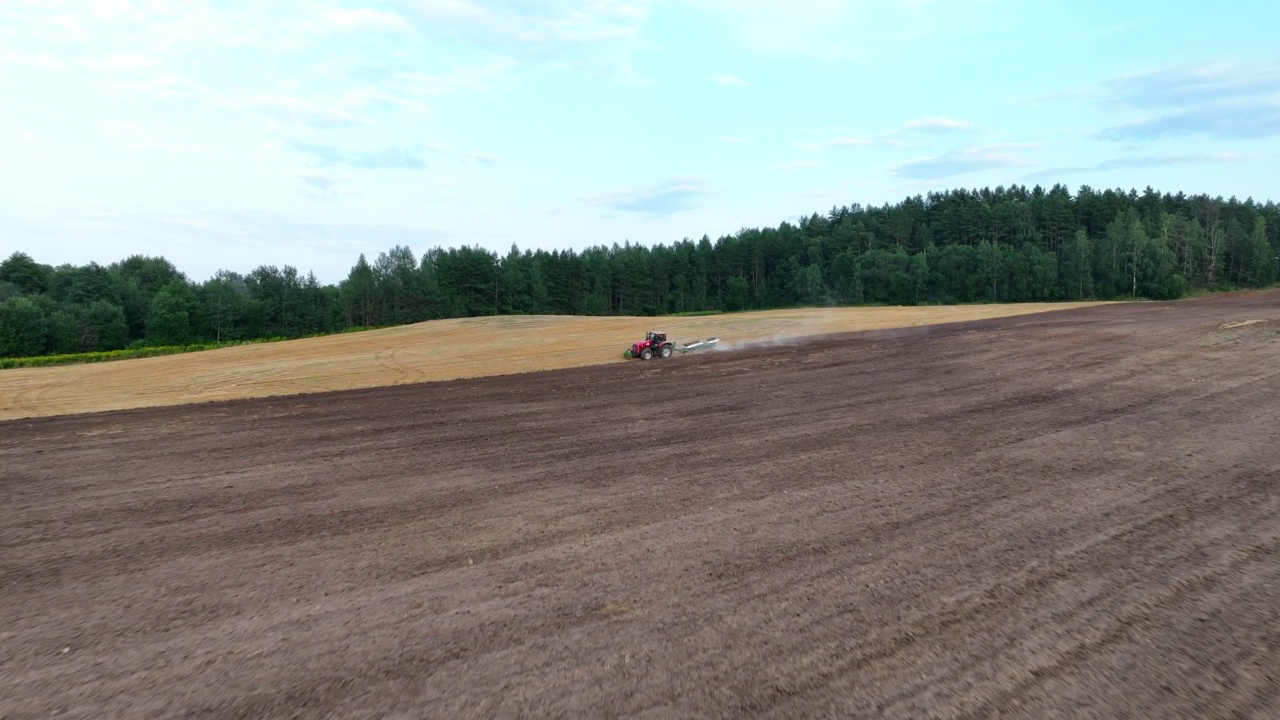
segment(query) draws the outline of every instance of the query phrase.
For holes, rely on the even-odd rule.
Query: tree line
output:
[[[113,264],[49,267],[18,251],[0,264],[0,357],[97,351],[144,345],[172,345],[300,336],[442,318],[507,314],[653,315],[708,310],[732,311],[821,304],[918,304],[1138,298],[1173,299],[1192,291],[1267,286],[1280,277],[1280,210],[1276,204],[1209,196],[1080,188],[1074,195],[1061,184],[1050,188],[1018,186],[946,191],[875,207],[852,204],[773,227],[744,229],[713,241],[709,237],[653,246],[626,244],[574,250],[511,250],[504,255],[476,247],[432,248],[419,257],[407,246],[395,246],[369,262],[362,254],[344,281],[327,286],[291,267],[261,266],[245,274],[224,270],[202,282],[193,282],[164,258],[133,256]]]

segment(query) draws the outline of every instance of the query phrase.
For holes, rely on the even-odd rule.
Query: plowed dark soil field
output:
[[[819,338],[802,344],[519,376],[0,423],[0,716],[7,718],[517,717],[1280,718],[1280,293],[1253,293],[1162,304],[1117,305],[947,326]]]

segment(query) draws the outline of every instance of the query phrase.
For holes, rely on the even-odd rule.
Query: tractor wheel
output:
[[[660,356],[663,358],[667,358],[671,356],[672,352],[671,346],[663,345],[660,350]]]
[[[650,360],[653,356],[653,351],[649,348],[644,348],[641,352],[640,356],[642,360]]]

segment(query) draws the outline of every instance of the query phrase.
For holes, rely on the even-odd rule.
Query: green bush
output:
[[[28,355],[41,352],[46,344],[47,328],[47,315],[38,303],[25,296],[17,296],[0,303],[0,355]]]
[[[242,345],[276,341],[284,338],[271,338],[271,339],[183,345],[175,346],[141,346],[118,350],[25,357],[0,358],[0,370],[7,369],[33,367],[44,367],[73,364],[91,363],[152,357],[202,351]]]

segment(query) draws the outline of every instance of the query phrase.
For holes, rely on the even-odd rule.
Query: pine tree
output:
[[[1267,238],[1266,223],[1264,217],[1258,217],[1255,221],[1253,230],[1250,234],[1244,253],[1245,273],[1246,282],[1255,287],[1265,286],[1273,282],[1276,276],[1277,260],[1273,255],[1272,248]]]
[[[340,289],[348,327],[353,326],[362,326],[367,327],[378,324],[375,315],[375,307],[377,291],[375,276],[373,270],[362,253]]]

